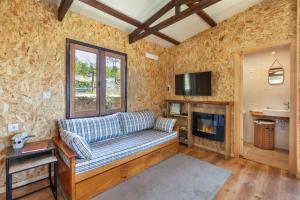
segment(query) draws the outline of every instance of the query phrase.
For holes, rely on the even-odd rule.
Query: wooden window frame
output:
[[[71,119],[71,118],[92,117],[112,114],[118,112],[126,112],[127,108],[127,54],[96,46],[70,39],[67,38],[66,41],[66,118]],[[96,64],[97,72],[96,76],[97,88],[96,95],[97,93],[97,102],[95,111],[87,111],[75,112],[75,105],[74,101],[75,97],[75,89],[74,85],[75,81],[75,72],[74,68],[75,62],[75,49],[89,52],[97,54],[97,60]],[[106,76],[106,56],[109,56],[117,58],[121,60],[121,96],[121,106],[119,109],[105,110],[105,97],[106,81],[104,81]]]
[[[70,76],[70,80],[69,84],[70,88],[70,102],[69,107],[70,105],[70,111],[69,115],[71,118],[83,116],[85,117],[89,117],[96,116],[100,114],[100,103],[98,98],[100,94],[99,88],[99,84],[100,78],[99,80],[100,70],[99,72],[100,66],[100,61],[99,50],[85,46],[80,45],[72,43],[70,43],[69,47],[70,47],[69,51],[70,57],[70,70],[69,72]],[[96,82],[97,87],[96,92],[96,110],[82,111],[74,112],[76,111],[75,96],[75,50],[80,50],[91,53],[96,54]]]
[[[114,53],[106,51],[102,51],[102,58],[106,58],[106,56],[108,56],[116,58],[121,60],[121,74],[125,74],[125,80],[121,78],[121,105],[120,109],[114,109],[106,110],[105,107],[105,103],[106,99],[105,98],[106,96],[104,95],[100,96],[100,102],[104,102],[100,104],[100,114],[103,115],[107,115],[112,114],[117,112],[121,112],[126,110],[125,107],[126,98],[125,100],[126,86],[126,61],[124,56]],[[104,94],[106,87],[106,82],[102,83],[100,83],[100,93]],[[102,68],[100,72],[100,74],[102,74],[101,80],[103,80],[105,77],[106,73],[105,69],[107,68]],[[106,59],[101,59],[102,63],[100,64],[104,67],[106,63]]]

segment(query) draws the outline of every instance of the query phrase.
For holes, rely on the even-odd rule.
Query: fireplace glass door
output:
[[[202,113],[194,112],[193,115],[193,135],[205,138],[212,140],[220,141],[224,141],[224,132],[225,130],[224,125],[225,121],[225,117],[224,115],[214,114]]]

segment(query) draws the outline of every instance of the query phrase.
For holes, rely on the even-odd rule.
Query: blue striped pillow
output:
[[[166,132],[170,132],[169,133],[173,131],[173,128],[176,122],[176,119],[165,118],[159,117],[158,117],[155,124],[154,129],[157,130]]]
[[[93,157],[93,155],[90,148],[88,144],[83,137],[79,136],[78,134],[67,131],[63,131],[63,132],[61,135],[62,140],[75,152],[77,157],[79,158],[92,159]]]
[[[127,134],[153,128],[155,121],[155,116],[153,111],[145,111],[141,112],[135,112],[119,113],[121,125],[123,130],[124,135],[125,134]]]
[[[85,139],[87,143],[92,143],[121,136],[123,135],[119,119],[119,115],[117,112],[116,114],[100,117],[85,118],[75,119],[62,119],[59,121],[60,131],[61,133],[65,130],[72,132],[77,134]]]

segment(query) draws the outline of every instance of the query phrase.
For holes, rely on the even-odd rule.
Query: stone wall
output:
[[[243,12],[238,14],[219,24],[215,27],[207,30],[191,38],[179,45],[169,49],[170,59],[168,65],[169,70],[168,75],[168,83],[172,88],[168,98],[179,98],[174,95],[175,85],[174,75],[187,72],[208,71],[213,71],[212,97],[190,97],[185,99],[211,100],[224,101],[234,101],[234,60],[235,53],[243,49],[258,47],[277,42],[296,38],[296,0],[277,0],[275,4],[273,0],[265,0]],[[196,142],[200,144],[215,148],[217,143],[199,138]],[[220,143],[220,149],[224,149]]]
[[[56,120],[65,117],[65,80],[66,76],[65,55],[65,39],[69,38],[126,53],[128,54],[128,111],[152,109],[160,113],[164,96],[164,77],[161,62],[149,60],[144,56],[146,51],[156,54],[162,58],[167,49],[143,40],[130,45],[128,43],[128,34],[106,25],[69,11],[62,22],[57,21],[57,6],[40,0],[0,0],[0,6],[0,92],[0,187],[4,185],[4,159],[5,155],[4,148],[10,144],[8,137],[13,134],[7,132],[7,123],[18,123],[21,131],[25,131],[37,136],[32,140],[39,140],[48,139],[57,134],[57,125]],[[45,169],[40,169],[29,173],[21,173],[14,178],[14,182],[23,181],[26,177],[31,178],[45,173]],[[48,100],[42,100],[42,91],[51,91],[52,97]]]

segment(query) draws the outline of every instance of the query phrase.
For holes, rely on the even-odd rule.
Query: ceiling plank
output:
[[[153,15],[143,23],[141,27],[138,28],[131,33],[130,34],[131,36],[139,34],[141,31],[146,30],[143,28],[148,28],[150,25],[161,17],[175,6],[175,4],[173,0],[172,0],[168,3]]]
[[[153,23],[169,11],[176,6],[177,3],[179,6],[183,4],[192,3],[199,1],[200,0],[172,0],[169,2],[163,7],[159,10],[143,23],[143,25],[139,28],[138,28],[131,33],[129,37],[133,37],[133,36],[138,34],[147,28]],[[177,10],[179,8],[178,6]]]
[[[157,32],[153,34],[158,37],[167,41],[176,45],[179,45],[180,43],[180,42],[164,34],[160,32]]]
[[[220,1],[221,0],[203,0],[198,3],[192,5],[194,6],[187,8],[187,9],[183,11],[178,15],[173,16],[154,26],[146,30],[138,35],[130,36],[129,37],[129,42],[130,44],[141,39],[146,37],[157,32],[162,29],[175,23],[197,12]]]
[[[216,26],[217,24],[205,11],[201,10],[199,10],[199,11],[195,13],[201,18],[208,24],[212,27]],[[188,3],[187,6],[189,7],[193,6],[193,3]]]
[[[143,24],[137,20],[134,19],[112,8],[102,3],[95,0],[79,0],[82,2],[99,10],[115,17],[127,23],[137,27],[141,29],[142,30],[144,30]],[[153,35],[155,35],[160,38],[165,40],[176,45],[178,45],[180,42],[168,36],[158,32],[157,32]]]
[[[217,24],[205,11],[201,10],[197,12],[197,15],[200,17],[207,23],[212,27],[218,26],[217,25]]]
[[[64,17],[68,11],[71,6],[73,2],[73,0],[61,0],[60,7],[59,5],[58,12],[58,20],[61,21],[62,21]]]
[[[106,13],[115,17],[132,25],[137,27],[141,25],[142,24],[138,21],[116,10],[102,3],[95,0],[79,0],[82,2],[101,11]]]

